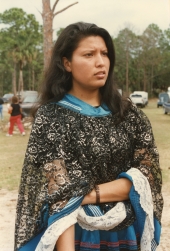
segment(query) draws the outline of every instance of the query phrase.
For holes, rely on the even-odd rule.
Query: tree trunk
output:
[[[55,16],[69,8],[78,3],[78,2],[73,3],[62,9],[61,10],[54,13],[57,3],[58,5],[59,0],[56,0],[52,8],[50,6],[50,0],[42,0],[43,10],[42,14],[43,24],[43,43],[44,61],[44,70],[46,70],[48,68],[52,52],[53,44],[53,19]]]
[[[146,71],[144,67],[144,80],[143,91],[146,91]]]
[[[18,93],[22,95],[24,90],[23,74],[23,67],[22,63],[20,63],[19,72],[19,89],[20,93]]]
[[[12,86],[13,92],[15,96],[17,95],[17,91],[16,88],[17,90],[16,85],[16,65],[15,61],[13,65],[12,78]]]
[[[35,90],[35,75],[34,66],[32,64],[32,90]]]
[[[29,85],[29,89],[30,91],[32,86],[31,75],[31,66],[30,64],[28,70],[28,75]]]
[[[44,69],[46,70],[49,64],[52,52],[53,40],[53,31],[52,27],[53,23],[53,13],[50,6],[50,0],[42,0],[43,6],[42,18],[43,20],[43,43],[44,61]]]
[[[150,88],[151,98],[153,94],[153,65],[152,63],[151,74],[151,84]]]
[[[129,78],[129,61],[128,63],[129,59],[128,49],[126,52],[126,95],[129,96],[129,80],[128,82]]]
[[[1,78],[1,85],[0,96],[3,96],[3,89],[4,77],[4,73],[2,71]]]

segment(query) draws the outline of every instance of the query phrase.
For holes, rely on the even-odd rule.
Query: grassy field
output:
[[[143,109],[143,110],[150,120],[152,126],[155,139],[158,149],[160,156],[160,165],[162,170],[164,189],[166,190],[170,188],[170,161],[170,115],[164,115],[163,113],[163,109],[161,108],[156,108],[156,100],[153,100],[149,102],[148,107]]]
[[[6,137],[6,130],[7,130],[6,126],[8,122],[9,116],[5,110],[5,116],[4,121],[0,122],[0,182],[0,188],[5,188],[9,190],[13,190],[18,189],[20,178],[21,171],[23,163],[25,152],[27,145],[30,130],[26,129],[26,136],[21,136],[20,134],[16,134],[12,137]],[[167,191],[170,187],[170,143],[170,115],[164,115],[162,109],[156,107],[156,100],[151,100],[146,108],[143,109],[143,110],[149,118],[151,122],[156,142],[160,156],[160,163],[162,171],[163,177],[163,188]]]

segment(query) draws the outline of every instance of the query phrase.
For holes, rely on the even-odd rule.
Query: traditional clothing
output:
[[[127,112],[123,122],[118,123],[118,114],[112,114],[106,105],[95,108],[67,93],[61,101],[47,104],[39,108],[31,132],[22,172],[17,208],[17,213],[15,235],[15,251],[53,251],[57,238],[70,226],[76,223],[75,250],[88,251],[107,250],[111,251],[138,250],[146,251],[155,250],[159,242],[161,225],[160,225],[163,203],[161,192],[162,180],[159,165],[159,158],[150,123],[144,113],[133,105]],[[84,196],[92,190],[95,184],[101,184],[123,177],[130,179],[133,184],[129,196],[131,200],[122,202],[97,205],[80,206]]]

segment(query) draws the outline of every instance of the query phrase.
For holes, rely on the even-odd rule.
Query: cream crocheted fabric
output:
[[[57,240],[62,233],[68,228],[72,225],[78,222],[81,227],[87,230],[93,231],[97,229],[102,230],[107,230],[112,229],[119,224],[124,220],[126,216],[125,207],[123,203],[119,202],[117,205],[104,215],[97,217],[93,217],[87,216],[81,206],[76,210],[67,216],[53,223],[46,231],[42,237],[35,251],[53,251],[55,245]],[[143,234],[141,240],[141,251],[151,251],[151,242],[154,236],[153,210],[153,206],[151,192],[149,184],[147,179],[140,171],[135,168],[132,168],[126,173],[132,177],[134,187],[140,196],[140,203],[147,216],[145,222]]]

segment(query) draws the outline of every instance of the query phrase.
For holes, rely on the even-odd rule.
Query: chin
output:
[[[89,86],[89,90],[96,90],[102,88],[105,84],[106,83],[102,84],[98,85],[100,84],[97,85],[93,85]]]
[[[95,86],[95,87],[100,88],[102,87],[107,83],[105,82],[101,83],[97,83]]]

